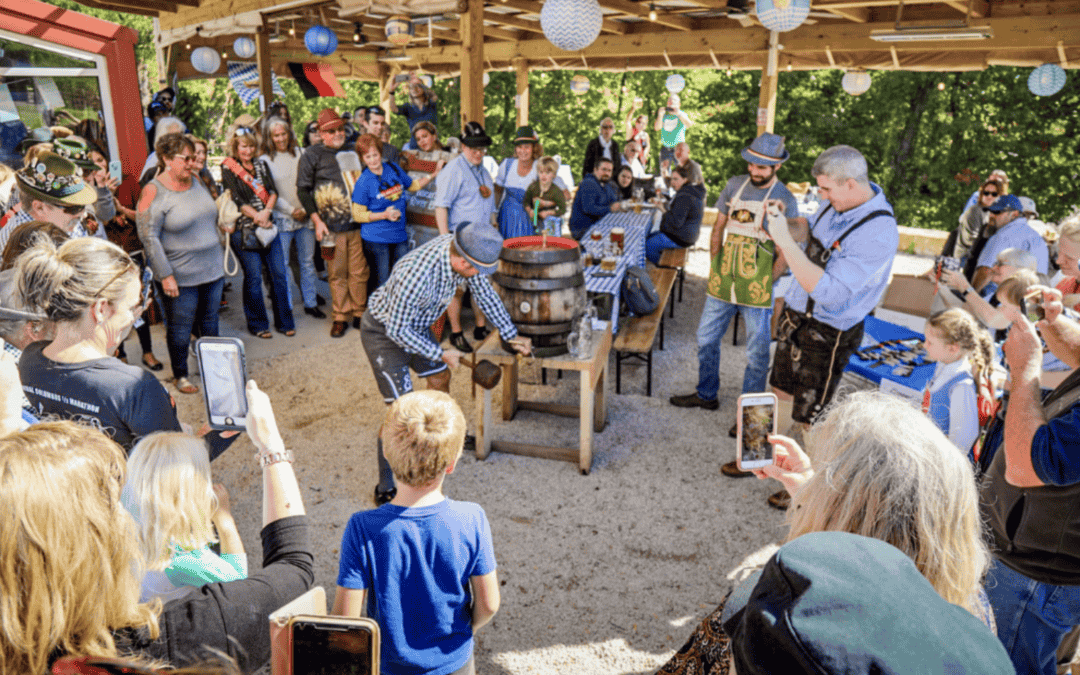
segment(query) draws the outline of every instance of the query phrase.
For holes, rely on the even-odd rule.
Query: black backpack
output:
[[[650,314],[658,307],[660,298],[650,277],[643,267],[632,266],[627,269],[623,282],[620,296],[622,305],[632,314],[640,316]]]

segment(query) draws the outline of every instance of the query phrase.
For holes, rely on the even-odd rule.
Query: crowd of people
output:
[[[176,92],[164,89],[147,111],[154,150],[133,203],[122,203],[104,150],[80,137],[29,136],[0,229],[0,461],[5,477],[0,544],[0,672],[86,672],[93,659],[124,657],[131,673],[214,662],[205,672],[252,672],[271,656],[267,617],[313,584],[311,524],[268,397],[249,381],[246,424],[263,477],[263,566],[250,570],[226,490],[212,482],[211,463],[236,437],[208,426],[188,434],[161,382],[147,326],[160,313],[176,392],[197,393],[187,369],[192,338],[217,336],[232,255],[242,271],[242,312],[254,339],[295,336],[294,298],[309,316],[323,320],[319,265],[327,275],[332,338],[356,328],[387,410],[375,447],[379,470],[373,509],[356,513],[344,529],[333,614],[372,617],[380,624],[383,672],[473,674],[474,635],[500,608],[492,529],[481,506],[445,498],[441,488],[467,445],[465,418],[448,393],[452,371],[472,348],[460,316],[466,289],[475,309],[474,341],[496,328],[510,349],[531,353],[490,281],[506,239],[553,228],[578,239],[603,216],[629,208],[639,189],[664,202],[644,245],[654,265],[664,249],[694,247],[701,231],[706,190],[685,138],[692,121],[675,94],[658,110],[659,172],[651,176],[648,116],[630,114],[621,148],[611,118],[602,119],[574,193],[530,126],[516,129],[513,156],[489,168],[491,137],[474,121],[444,148],[437,135],[435,95],[415,77],[402,81],[410,102],[390,109],[409,121],[410,139],[400,148],[390,140],[384,109],[369,105],[347,117],[328,107],[296,137],[287,107],[275,103],[264,120],[238,120],[229,131],[219,180],[207,168],[208,145],[170,115]],[[936,365],[919,409],[882,392],[835,397],[843,368],[863,343],[863,324],[886,292],[900,236],[892,207],[857,148],[834,145],[812,163],[819,206],[808,210],[777,175],[791,156],[781,135],[765,132],[742,149],[747,172],[725,181],[709,243],[710,270],[697,335],[699,371],[696,391],[669,400],[681,408],[719,409],[720,340],[737,314],[748,328],[742,393],[775,392],[780,433],[769,435],[775,463],[746,473],[732,461],[723,474],[779,481],[768,504],[789,511],[786,542],[758,574],[741,584],[695,631],[660,673],[889,672],[1054,673],[1080,618],[1080,553],[1074,504],[1080,487],[1080,319],[1080,214],[1054,227],[1038,222],[1035,203],[1010,193],[1007,176],[995,171],[972,197],[934,271],[935,313],[926,321],[924,351]],[[125,363],[119,351],[132,329],[139,332],[143,366]],[[410,224],[430,231],[410,250]],[[413,391],[413,375],[426,379],[427,391]],[[433,332],[445,312],[450,331]],[[1062,279],[1051,286],[1052,262]]]

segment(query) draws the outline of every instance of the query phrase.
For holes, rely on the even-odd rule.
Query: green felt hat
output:
[[[16,173],[20,189],[35,199],[53,204],[65,206],[82,206],[93,204],[97,199],[97,191],[83,181],[79,168],[72,162],[53,152],[42,152],[33,165],[28,165]]]

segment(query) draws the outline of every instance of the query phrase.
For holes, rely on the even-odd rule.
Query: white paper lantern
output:
[[[1029,76],[1028,83],[1029,91],[1038,96],[1051,96],[1057,93],[1064,87],[1066,80],[1066,73],[1058,64],[1048,63],[1035,68]]]
[[[213,48],[202,46],[192,51],[191,58],[191,63],[193,68],[198,71],[205,74],[212,74],[217,72],[221,65],[221,57]]]
[[[672,74],[667,77],[665,84],[666,89],[671,93],[680,93],[686,86],[685,78],[680,74]]]
[[[857,96],[867,92],[872,83],[871,77],[869,73],[862,71],[852,71],[846,73],[842,79],[842,88],[849,94],[853,96]]]
[[[490,81],[490,77],[489,73],[485,72],[483,74],[482,81],[484,86],[485,86],[489,85]]]
[[[402,15],[396,15],[389,18],[384,27],[385,34],[387,38],[392,44],[403,47],[409,43],[414,35],[414,26],[408,16]]]
[[[570,86],[571,92],[577,95],[583,95],[589,91],[591,85],[589,79],[583,75],[576,75],[571,79]]]
[[[809,15],[810,7],[810,0],[756,0],[756,12],[759,20],[766,29],[779,32],[789,31],[801,25]]]
[[[233,44],[233,50],[236,56],[240,58],[250,58],[254,56],[256,52],[256,46],[253,39],[246,37],[238,37]]]
[[[566,51],[579,51],[592,44],[600,33],[602,22],[602,13],[597,0],[546,0],[543,5],[540,18],[541,27],[545,36],[554,46]]]

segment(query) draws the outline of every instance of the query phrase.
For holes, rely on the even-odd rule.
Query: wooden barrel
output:
[[[584,310],[586,303],[585,283],[579,246],[575,240],[558,237],[546,237],[546,247],[540,235],[506,239],[500,256],[499,267],[492,279],[519,333],[531,338],[536,356],[553,356],[567,353],[567,337],[571,331],[573,318]]]

